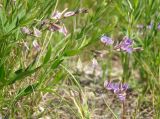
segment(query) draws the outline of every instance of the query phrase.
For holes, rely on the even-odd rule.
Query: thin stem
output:
[[[126,110],[125,105],[125,101],[123,101],[122,106],[122,115],[121,119],[126,119],[126,113],[125,115]]]
[[[51,32],[51,34],[48,40],[48,41],[44,47],[44,45],[46,41],[48,33],[47,31],[46,35],[45,40],[42,47],[44,49],[42,50],[41,50],[37,63],[37,67],[39,63],[39,62],[45,51],[48,46],[49,43],[53,35],[53,32]]]
[[[115,119],[118,119],[117,115],[116,115],[107,103],[103,97],[103,99],[104,101],[109,110],[113,115]]]

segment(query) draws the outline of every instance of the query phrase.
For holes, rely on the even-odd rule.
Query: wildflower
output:
[[[56,11],[52,13],[51,18],[52,19],[58,20],[62,18],[62,16],[68,8],[64,9],[62,12]]]
[[[160,22],[157,27],[158,30],[160,30]]]
[[[114,86],[115,84],[114,83],[105,81],[104,86],[106,89],[112,91],[110,90],[114,90]]]
[[[68,33],[68,32],[64,24],[62,25],[64,26],[60,26],[62,27],[58,30],[59,32],[64,34],[65,37]]]
[[[126,92],[128,89],[128,84],[119,84],[119,88],[116,92],[117,95],[121,101],[125,101],[126,97]]]
[[[32,33],[30,29],[26,27],[22,27],[21,30],[22,33],[29,35],[33,34]]]
[[[55,19],[56,20],[61,18],[62,17],[62,13],[58,11],[57,11],[53,13],[52,12],[51,19]]]
[[[41,49],[40,46],[36,40],[34,40],[33,43],[33,47],[38,51],[42,50]]]
[[[126,36],[125,36],[121,42],[119,42],[121,43],[116,46],[115,45],[115,49],[119,49],[128,53],[132,53],[133,49],[132,47],[133,43],[133,41]]]
[[[104,86],[107,90],[115,92],[113,93],[116,94],[118,98],[122,101],[125,101],[126,97],[126,92],[128,89],[128,84],[116,83],[105,81]]]
[[[76,15],[75,14],[75,12],[71,11],[64,13],[64,17],[68,17]]]
[[[58,25],[54,23],[51,23],[49,27],[49,30],[52,31],[57,31],[61,29],[61,26]]]
[[[153,23],[152,21],[147,27],[147,29],[151,29],[150,30],[152,29],[154,24]]]
[[[107,45],[112,45],[114,43],[112,39],[111,38],[104,35],[101,37],[101,42]]]
[[[154,25],[152,21],[147,27],[147,28],[151,30],[152,29]],[[157,26],[157,29],[160,30],[160,22]]]
[[[34,28],[34,36],[36,37],[40,37],[42,33],[41,32],[41,31],[36,28]]]
[[[54,32],[55,31],[59,31],[59,32],[64,34],[66,36],[68,32],[64,24],[62,26],[52,23],[51,25],[50,23],[49,30]]]

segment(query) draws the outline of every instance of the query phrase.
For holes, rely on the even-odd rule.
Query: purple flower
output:
[[[41,48],[37,41],[35,40],[34,39],[33,43],[32,43],[34,48],[38,51],[42,50],[41,49]]]
[[[61,18],[62,17],[62,13],[58,11],[54,12],[53,12],[51,16],[51,19],[55,19],[56,20]]]
[[[56,24],[52,23],[51,23],[49,27],[49,30],[53,32],[55,31],[59,31],[61,28],[62,27]]]
[[[29,35],[33,34],[32,33],[30,29],[26,27],[22,27],[21,29],[22,33]]]
[[[128,84],[123,84],[122,86],[122,90],[125,91],[129,88]]]
[[[63,24],[59,30],[58,29],[59,32],[64,34],[64,36],[67,36],[68,32],[64,24]]]
[[[62,18],[64,13],[65,13],[68,8],[64,9],[62,12],[56,11],[54,11],[51,15],[51,19],[53,19],[58,20]]]
[[[126,36],[125,36],[121,42],[119,43],[121,44],[119,44],[114,48],[119,49],[128,53],[132,53],[133,49],[132,47],[133,43],[133,41]]]
[[[111,38],[104,35],[101,37],[101,42],[107,45],[112,45],[114,42]]]
[[[49,30],[53,32],[56,31],[60,31],[58,32],[65,34],[63,35],[67,36],[68,32],[64,24],[61,25],[63,26],[60,26],[56,24],[52,23],[51,25],[50,23]]]
[[[42,35],[41,31],[36,28],[32,29],[34,30],[34,36],[37,37],[41,37],[41,33]]]
[[[106,81],[105,80],[104,87],[108,90],[114,90],[114,83]]]
[[[68,17],[76,15],[75,14],[75,12],[71,11],[64,13],[64,17]]]
[[[159,31],[160,29],[160,22],[157,27],[158,29]]]
[[[128,84],[116,83],[105,81],[104,86],[107,90],[112,91],[114,92],[121,101],[125,101],[126,97],[126,92],[128,89]]]
[[[120,93],[117,95],[118,97],[121,101],[125,101],[126,97],[126,92],[122,92],[124,93]]]
[[[153,23],[152,21],[147,27],[147,28],[151,30],[152,29],[154,24]]]

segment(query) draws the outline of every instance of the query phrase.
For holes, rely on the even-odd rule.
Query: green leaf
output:
[[[5,81],[5,70],[3,65],[1,66],[0,67],[0,83],[1,81],[4,85]]]
[[[7,84],[10,85],[16,82],[17,81],[22,79],[33,74],[34,73],[38,70],[40,70],[38,69],[42,67],[38,67],[35,69],[31,70],[27,71],[29,70],[19,73],[20,74],[14,74],[13,78],[10,79],[12,80],[9,80]]]
[[[34,83],[36,84],[29,85],[25,88],[19,90],[17,95],[16,98],[17,99],[18,99],[23,96],[25,96],[29,94],[30,94],[35,91],[38,86],[38,83]]]
[[[33,61],[25,70],[26,71],[31,69],[36,63],[38,55],[38,53],[37,53]]]
[[[45,64],[49,61],[51,56],[52,50],[51,46],[49,46],[48,50],[44,59],[44,62],[43,63]]]
[[[76,50],[71,50],[65,51],[63,56],[73,56],[77,54],[82,50],[80,49],[74,49]]]
[[[51,69],[56,69],[63,60],[64,59],[56,59],[53,64],[52,63]]]
[[[56,77],[55,75],[53,82],[52,80],[52,84],[57,84],[63,79],[65,79],[62,77],[65,77],[63,72],[61,71],[60,71],[56,73]]]

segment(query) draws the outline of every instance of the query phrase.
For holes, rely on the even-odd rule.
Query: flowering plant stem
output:
[[[117,115],[115,114],[108,104],[104,98],[103,99],[106,105],[109,110],[113,115],[115,119],[118,119]]]
[[[122,54],[122,62],[123,72],[122,81],[123,83],[127,81],[128,80],[129,80],[131,73],[130,67],[129,64],[129,55],[127,54]]]
[[[126,119],[126,115],[125,117],[126,113],[126,109],[125,105],[126,107],[125,102],[124,100],[122,103],[122,114],[121,119]]]

